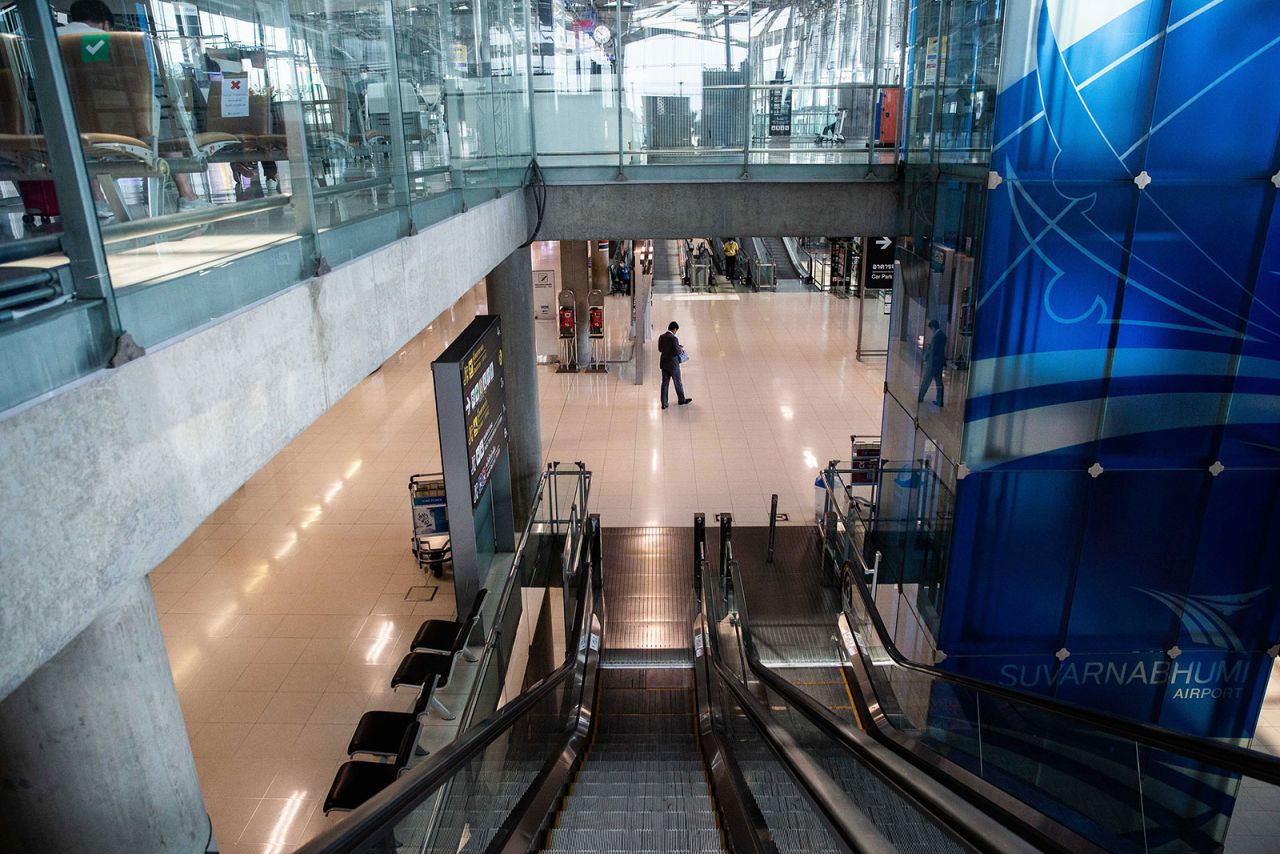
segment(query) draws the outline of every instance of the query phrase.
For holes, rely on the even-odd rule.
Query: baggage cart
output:
[[[409,483],[413,529],[411,548],[420,568],[431,573],[438,578],[443,576],[446,564],[452,564],[451,543],[443,474],[412,474]]]

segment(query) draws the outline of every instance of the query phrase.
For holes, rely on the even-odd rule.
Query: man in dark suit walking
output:
[[[668,325],[668,330],[659,337],[658,346],[662,376],[661,395],[661,405],[664,410],[668,408],[668,394],[669,382],[674,380],[679,405],[689,404],[692,399],[685,396],[682,381],[680,368],[682,349],[675,333],[680,328],[674,320]]]
[[[936,319],[929,321],[927,325],[932,334],[931,340],[925,349],[921,383],[917,401],[922,403],[930,385],[936,383],[936,392],[935,405],[942,407],[944,398],[943,375],[946,359],[947,334]]]

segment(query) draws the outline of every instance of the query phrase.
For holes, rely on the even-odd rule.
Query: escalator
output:
[[[769,587],[759,566],[747,573],[734,557],[734,538],[745,561],[762,550],[746,546],[768,535],[767,529],[731,531],[727,548],[722,543],[718,592],[707,595],[724,603],[723,648],[735,648],[738,673],[803,747],[818,750],[829,774],[847,788],[845,771],[861,769],[847,758],[858,751],[887,749],[952,792],[946,810],[966,801],[1044,850],[1199,851],[1243,850],[1276,850],[1275,811],[1259,812],[1258,803],[1280,798],[1280,760],[1209,739],[1196,738],[1043,697],[983,683],[911,661],[896,648],[863,579],[865,565],[811,545],[817,539],[810,530],[794,529],[789,539],[812,543],[804,552],[811,560],[817,552],[836,559],[824,566],[768,566]],[[853,708],[841,708],[834,695],[803,684],[839,680]],[[794,608],[796,599],[808,596],[814,609],[806,615]],[[825,621],[829,629],[825,638],[811,629]],[[797,579],[791,571],[799,568],[810,570]],[[842,749],[823,748],[834,740]]]
[[[554,818],[543,850],[560,854],[588,851],[671,851],[720,852],[724,850],[703,761],[697,747],[691,668],[655,669],[603,669],[597,707],[600,716],[587,754]]]
[[[799,283],[803,278],[802,274],[796,269],[786,248],[783,238],[775,237],[760,238],[765,251],[765,260],[775,264],[775,275],[778,280],[791,280]]]
[[[821,702],[785,676],[787,650],[825,642],[794,614],[776,624],[770,666],[762,661],[742,573],[730,544],[720,542],[721,561],[710,560],[702,514],[691,529],[609,529],[590,516],[580,537],[571,533],[562,584],[555,578],[535,598],[564,604],[563,663],[500,704],[506,681],[492,640],[518,630],[497,613],[472,695],[491,694],[497,711],[467,727],[456,741],[420,762],[300,851],[324,852],[732,851],[736,852],[1212,850],[1220,814],[1178,810],[1168,767],[1204,808],[1204,790],[1243,776],[1280,796],[1280,763],[1243,750],[1088,713],[1054,701],[981,685],[892,658],[872,617],[841,601],[840,633],[856,636],[853,661],[810,656],[799,669],[842,683],[853,709],[842,709],[832,694]],[[911,707],[939,698],[933,714],[920,718]],[[520,586],[502,593],[502,602],[521,602]],[[1124,777],[1126,756],[1136,763],[1133,779]],[[770,623],[765,597],[759,626]],[[1092,781],[1077,769],[1094,768]]]
[[[680,257],[677,241],[669,240],[654,240],[653,288],[655,293],[674,293],[683,291]]]

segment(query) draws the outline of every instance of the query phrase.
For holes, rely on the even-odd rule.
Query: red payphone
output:
[[[576,323],[575,310],[573,306],[561,306],[559,310],[559,338],[576,338]]]

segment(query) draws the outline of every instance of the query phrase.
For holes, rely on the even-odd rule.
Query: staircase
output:
[[[705,770],[695,736],[691,668],[607,669],[600,671],[602,684],[592,744],[547,837],[544,851],[568,854],[575,852],[659,851],[664,852],[720,852],[724,850]]]

